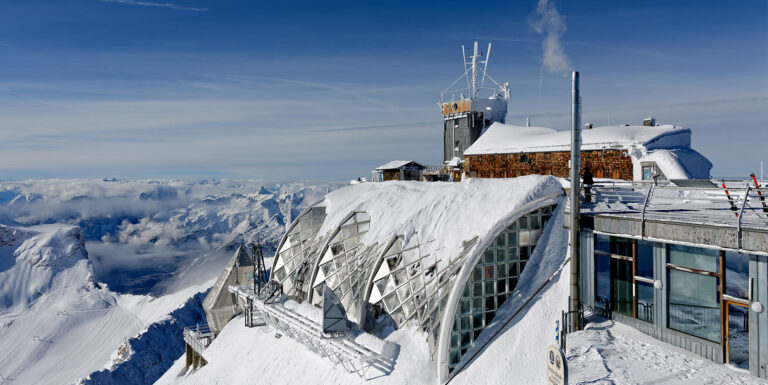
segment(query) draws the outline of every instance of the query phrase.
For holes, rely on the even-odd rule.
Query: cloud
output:
[[[167,8],[176,10],[193,11],[201,12],[203,11],[207,11],[207,8],[188,7],[172,3],[159,3],[143,1],[135,0],[99,0],[105,2],[125,4],[132,5],[147,6],[152,7]]]
[[[556,7],[548,0],[539,0],[535,12],[535,18],[530,21],[530,25],[538,34],[542,35],[544,39],[542,43],[543,49],[542,65],[545,70],[551,73],[563,74],[567,74],[572,68],[570,60],[564,51],[563,43],[560,39],[567,29],[564,18],[560,15]]]

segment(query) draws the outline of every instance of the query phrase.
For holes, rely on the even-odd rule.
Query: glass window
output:
[[[715,342],[720,342],[720,304],[717,291],[717,277],[677,270],[669,268],[669,278],[668,289],[669,302],[668,315],[670,328]]]
[[[610,262],[611,258],[609,256],[605,255],[596,254],[595,267],[596,271],[595,278],[595,283],[596,287],[595,294],[596,298],[595,299],[597,305],[607,309],[610,298]]]
[[[518,281],[518,277],[525,265],[525,261],[534,248],[537,237],[527,236],[531,227],[535,229],[541,228],[540,212],[551,212],[552,207],[548,207],[545,211],[536,210],[521,217],[511,224],[495,238],[478,263],[473,269],[464,291],[466,294],[472,287],[471,310],[471,316],[468,320],[463,318],[466,305],[462,297],[456,316],[456,322],[462,323],[458,327],[454,326],[451,342],[460,337],[461,343],[459,350],[451,350],[451,363],[448,370],[452,370],[455,366],[454,361],[458,363],[463,355],[473,344],[482,331],[493,319],[497,311],[514,290]],[[466,333],[465,326],[465,321],[469,323],[469,329],[473,333]],[[518,244],[527,244],[519,249]],[[520,236],[524,232],[526,236]],[[461,332],[465,333],[458,337]]]
[[[689,246],[669,244],[669,263],[678,266],[718,273],[718,261],[719,251],[712,249],[701,248]]]
[[[653,313],[654,305],[654,288],[653,284],[637,281],[637,317],[638,319],[653,323],[654,321]]]
[[[749,255],[730,251],[726,251],[725,256],[725,272],[726,294],[733,297],[739,298],[748,299],[749,287]]]
[[[636,275],[642,277],[653,279],[654,278],[653,253],[653,243],[645,241],[639,240],[637,243],[637,270]]]

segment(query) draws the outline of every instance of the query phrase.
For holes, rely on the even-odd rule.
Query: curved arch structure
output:
[[[441,330],[437,344],[437,372],[441,379],[445,379],[461,361],[465,353],[471,348],[486,326],[492,322],[498,309],[514,292],[517,282],[536,246],[539,237],[542,233],[561,199],[550,197],[537,200],[526,205],[503,221],[503,225],[496,228],[465,262],[449,299],[447,308],[443,314],[443,322],[446,327]]]
[[[302,292],[302,288],[306,273],[309,267],[309,259],[311,255],[311,250],[316,241],[316,236],[326,217],[325,208],[321,202],[304,210],[293,222],[279,244],[274,260],[270,279],[279,282],[283,287],[284,292],[290,295]]]
[[[315,305],[321,305],[323,288],[327,285],[338,295],[350,319],[371,332],[387,327],[417,327],[425,334],[441,380],[446,377],[514,288],[516,280],[552,211],[565,195],[558,178],[543,176],[528,176],[514,179],[472,180],[456,183],[395,182],[353,185],[331,193],[296,219],[282,240],[273,267],[273,279],[283,284],[286,294],[299,301],[306,299]],[[472,336],[462,345],[462,338],[469,329]]]

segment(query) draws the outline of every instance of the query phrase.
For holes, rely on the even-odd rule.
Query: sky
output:
[[[692,128],[694,148],[714,162],[713,175],[745,177],[760,170],[760,161],[768,162],[768,0],[724,1],[565,1],[561,0],[420,2],[395,0],[384,2],[202,0],[5,0],[0,3],[0,180],[38,178],[240,178],[278,181],[309,180],[341,181],[370,174],[370,170],[393,159],[413,159],[430,165],[442,162],[442,121],[437,104],[441,92],[463,72],[460,45],[493,43],[488,71],[497,81],[511,83],[508,123],[521,124],[530,116],[534,124],[565,130],[570,126],[570,70],[580,70],[584,121],[597,125],[638,123],[651,114],[661,123]]]

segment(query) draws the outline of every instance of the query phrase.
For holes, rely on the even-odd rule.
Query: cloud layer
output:
[[[131,5],[146,6],[152,7],[167,8],[176,10],[193,11],[200,12],[207,11],[207,8],[188,7],[172,3],[159,3],[143,1],[131,0],[99,0],[105,2],[125,4]]]

